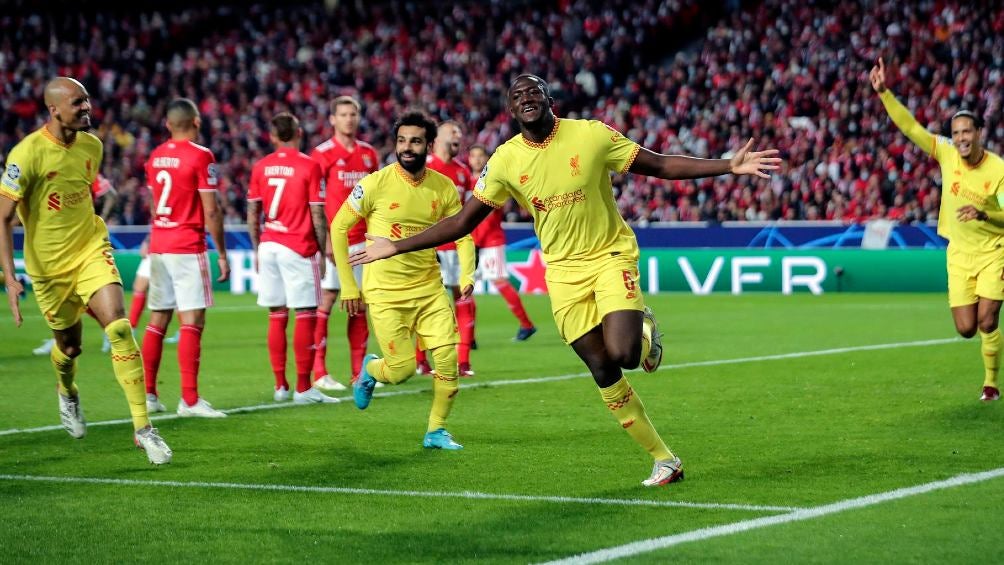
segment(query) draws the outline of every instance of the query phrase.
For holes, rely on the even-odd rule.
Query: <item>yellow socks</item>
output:
[[[646,413],[642,402],[630,385],[627,379],[623,377],[610,387],[600,389],[603,400],[622,426],[635,441],[651,454],[656,461],[671,459],[675,457],[665,444],[651,423]]]
[[[432,431],[446,427],[446,420],[451,410],[455,398],[459,390],[457,370],[457,357],[456,348],[452,345],[447,345],[432,350],[432,356],[437,370],[432,374],[433,380],[433,401],[428,422],[428,431]]]
[[[643,361],[647,358],[651,350],[652,336],[652,332],[653,330],[651,321],[647,318],[643,318],[643,330],[640,361]]]
[[[78,395],[78,390],[75,383],[76,365],[76,360],[70,357],[61,351],[58,346],[54,344],[50,353],[50,358],[56,373],[58,381],[58,390],[61,395],[74,397]]]
[[[134,428],[138,430],[150,424],[147,412],[146,403],[143,367],[140,352],[131,331],[128,319],[122,318],[107,325],[104,330],[109,339],[111,346],[111,354],[114,373],[124,392],[129,405],[133,421]]]
[[[998,377],[1001,359],[1002,343],[1002,338],[1000,328],[996,328],[993,332],[987,333],[980,331],[980,335],[982,342],[981,349],[985,371],[985,377],[984,386],[989,386],[998,388]]]

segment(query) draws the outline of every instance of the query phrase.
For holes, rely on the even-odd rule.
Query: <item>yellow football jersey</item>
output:
[[[365,177],[357,184],[336,215],[331,227],[332,249],[335,258],[344,299],[359,298],[359,293],[348,262],[348,230],[362,218],[366,221],[369,234],[400,240],[421,232],[447,217],[460,212],[461,205],[456,188],[447,176],[427,168],[425,176],[414,182],[397,162]],[[435,249],[427,249],[404,254],[366,265],[363,276],[363,297],[367,303],[398,301],[427,296],[444,290]],[[474,244],[469,234],[456,241],[461,267],[460,288],[473,284],[474,264]]]
[[[1004,160],[994,153],[984,150],[984,157],[978,165],[970,167],[961,156],[950,140],[928,132],[887,89],[880,97],[892,120],[907,137],[939,162],[942,179],[941,200],[938,223],[938,233],[950,241],[951,245],[966,253],[980,253],[998,250],[1004,245],[1004,228],[989,222],[978,221],[960,222],[956,216],[958,208],[971,204],[980,210],[990,212],[1000,210],[999,199],[1004,198]]]
[[[17,213],[25,229],[25,261],[27,274],[36,278],[45,278],[59,275],[72,271],[88,256],[86,252],[102,245],[108,238],[107,229],[102,219],[95,213],[90,189],[100,169],[103,153],[102,143],[96,136],[80,131],[72,144],[65,145],[43,127],[27,136],[11,150],[7,158],[5,171],[0,179],[0,193],[18,202]]]
[[[554,130],[543,143],[534,143],[518,135],[501,145],[489,160],[474,190],[474,197],[497,209],[511,196],[532,215],[545,260],[550,267],[567,268],[585,267],[595,261],[623,255],[638,261],[639,251],[635,235],[620,215],[612,191],[610,171],[626,173],[641,147],[601,122],[556,118]]]

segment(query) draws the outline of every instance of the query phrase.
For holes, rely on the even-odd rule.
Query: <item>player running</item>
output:
[[[134,440],[153,464],[170,463],[173,453],[149,422],[143,388],[143,362],[125,314],[121,277],[114,263],[107,226],[95,212],[90,189],[99,171],[103,155],[101,140],[85,131],[91,127],[91,103],[86,88],[74,79],[59,76],[45,85],[44,100],[51,116],[43,127],[27,136],[10,151],[0,183],[0,271],[14,274],[12,226],[15,210],[25,229],[24,251],[26,272],[32,278],[37,304],[53,333],[56,345],[49,354],[57,376],[57,394],[61,423],[71,437],[82,438],[86,433],[86,424],[75,379],[82,334],[81,312],[89,308],[111,343],[112,367],[128,401],[134,428]],[[22,323],[18,300],[24,286],[12,275],[5,280],[9,305],[17,327]]]
[[[151,314],[143,342],[144,368],[146,376],[147,404],[151,411],[166,411],[157,394],[157,378],[162,355],[165,331],[176,308],[181,325],[177,351],[182,393],[177,410],[178,416],[216,418],[227,416],[199,396],[197,385],[206,308],[212,305],[212,282],[205,237],[207,227],[218,251],[219,283],[229,279],[229,265],[225,246],[221,212],[217,200],[217,168],[213,154],[209,149],[195,143],[201,123],[198,110],[191,100],[180,98],[168,103],[166,125],[171,135],[168,141],[155,148],[146,164],[147,182],[152,192],[154,207],[150,239],[150,279],[148,301]]]
[[[643,485],[657,486],[683,479],[683,462],[670,451],[649,420],[641,400],[621,372],[639,366],[651,373],[661,364],[662,345],[655,318],[644,304],[638,281],[639,248],[635,236],[619,214],[612,192],[610,172],[631,172],[669,179],[685,179],[726,174],[754,174],[767,179],[767,170],[778,168],[775,150],[751,153],[752,139],[730,159],[703,159],[654,153],[629,140],[602,122],[556,118],[550,108],[554,103],[546,83],[535,75],[523,74],[510,83],[507,94],[509,112],[519,124],[521,133],[500,146],[482,171],[473,194],[460,213],[415,236],[394,241],[375,233],[372,244],[351,258],[352,264],[361,264],[433,246],[471,232],[487,216],[511,196],[532,215],[548,269],[546,279],[558,332],[589,368],[605,403],[630,436],[654,457],[654,469]]]
[[[358,139],[361,105],[356,99],[349,96],[340,96],[331,101],[329,121],[334,129],[333,137],[312,150],[311,157],[320,163],[326,184],[325,208],[328,223],[332,222],[340,207],[360,179],[379,168],[379,158],[373,146]],[[316,349],[314,367],[315,386],[325,390],[346,390],[345,386],[331,377],[326,367],[328,320],[340,288],[339,281],[331,253],[326,240],[324,250],[326,263],[325,275],[322,281],[322,299],[318,309],[316,330],[314,340]],[[369,337],[365,309],[348,317],[346,330],[349,346],[351,377],[352,381],[358,375]],[[365,222],[360,222],[347,235],[352,251],[365,247]],[[353,269],[357,285],[362,283],[362,267]]]
[[[280,113],[271,120],[270,138],[276,150],[253,166],[248,195],[247,219],[250,237],[255,251],[255,268],[259,275],[258,305],[269,308],[268,351],[275,378],[274,399],[278,403],[290,398],[289,386],[286,379],[287,343],[286,331],[290,307],[295,310],[294,351],[297,379],[293,400],[297,404],[320,403],[338,403],[338,399],[327,396],[314,387],[310,377],[314,359],[314,340],[317,305],[320,299],[320,280],[323,276],[324,267],[319,251],[328,237],[322,193],[322,172],[318,163],[299,151],[302,134],[298,119],[290,113]],[[265,213],[264,231],[260,230],[263,205]]]
[[[869,79],[893,122],[909,139],[939,163],[944,186],[938,218],[938,234],[949,240],[947,251],[948,294],[949,303],[957,332],[967,339],[979,333],[985,374],[981,400],[987,402],[1000,400],[998,377],[1001,359],[1002,339],[999,327],[999,316],[1004,294],[1004,214],[1001,210],[1001,199],[1004,195],[1004,160],[982,146],[983,120],[972,112],[964,110],[957,112],[951,120],[951,140],[929,133],[895,97],[886,85],[884,61],[880,58],[877,65],[871,69]]]
[[[417,336],[431,353],[436,367],[433,377],[433,401],[423,447],[454,450],[462,448],[444,428],[458,388],[456,344],[459,340],[455,316],[445,293],[434,250],[407,254],[366,268],[361,293],[356,285],[349,262],[348,231],[361,219],[366,221],[370,232],[398,239],[418,233],[462,209],[456,189],[450,179],[426,167],[428,150],[437,133],[436,124],[422,112],[406,112],[394,126],[397,162],[361,180],[339,211],[331,228],[332,244],[342,288],[342,307],[351,315],[359,312],[365,300],[383,358],[370,354],[365,357],[359,378],[352,387],[357,408],[364,409],[369,405],[376,383],[398,384],[413,376],[416,366],[413,336]],[[462,235],[456,241],[462,271],[459,282],[464,298],[473,292],[474,248],[470,236]]]

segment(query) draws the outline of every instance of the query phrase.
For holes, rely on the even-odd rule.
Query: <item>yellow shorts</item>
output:
[[[949,245],[947,252],[948,291],[950,307],[954,308],[974,304],[981,298],[1000,301],[1004,301],[1004,252],[972,254],[957,250]]]
[[[397,302],[368,303],[367,307],[373,332],[385,358],[400,357],[415,357],[415,343],[412,336],[417,336],[421,341],[425,349],[434,349],[448,345],[453,346],[459,342],[459,337],[456,319],[448,297],[444,291],[425,297]]]
[[[38,306],[51,330],[62,330],[72,327],[77,323],[94,293],[106,286],[112,284],[123,285],[113,257],[111,247],[107,242],[92,251],[74,271],[53,278],[32,278],[32,284]]]
[[[638,282],[639,276],[637,261],[630,257],[612,259],[599,264],[595,268],[579,270],[547,268],[546,281],[554,318],[560,335],[565,342],[570,344],[590,331],[601,323],[604,316],[614,311],[631,310],[644,311],[644,303]]]

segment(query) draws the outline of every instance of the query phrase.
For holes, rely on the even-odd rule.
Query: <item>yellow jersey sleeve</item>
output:
[[[0,179],[0,193],[15,201],[20,201],[31,187],[37,175],[34,164],[35,159],[32,158],[29,143],[18,143],[7,156],[5,169],[3,175]]]
[[[355,280],[352,269],[349,263],[349,252],[348,233],[349,229],[359,222],[361,218],[348,199],[337,212],[330,227],[331,248],[341,288],[341,295],[343,300],[356,299],[360,297],[360,292]]]
[[[476,198],[485,204],[497,209],[501,208],[510,196],[508,183],[505,179],[506,159],[505,147],[501,146],[489,159],[481,173],[472,194]]]
[[[894,124],[915,144],[928,154],[940,160],[938,155],[937,148],[939,137],[927,131],[913,116],[906,107],[897,100],[890,90],[887,89],[879,95],[886,110]]]
[[[596,121],[589,121],[589,131],[601,149],[602,153],[606,155],[606,165],[609,170],[622,174],[627,172],[640,150],[640,146],[627,138],[610,126],[602,122]]]
[[[474,243],[470,234],[468,234],[455,241],[460,265],[460,274],[459,287],[462,291],[465,287],[474,285],[474,276],[476,265],[475,258],[476,252]],[[446,197],[444,213],[444,217],[452,216],[457,214],[461,211],[462,205],[455,190],[448,192]]]

